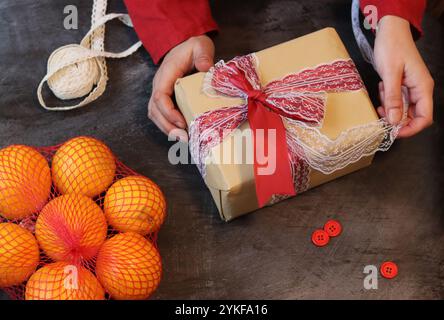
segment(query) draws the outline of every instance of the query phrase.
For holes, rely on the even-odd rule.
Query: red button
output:
[[[382,276],[388,279],[391,279],[397,276],[398,272],[398,268],[396,264],[393,262],[388,261],[390,262],[385,262],[381,265],[380,270]]]
[[[321,247],[327,245],[330,239],[330,238],[328,234],[325,230],[320,229],[315,231],[314,231],[312,235],[312,242],[317,246]]]
[[[338,221],[334,220],[330,220],[326,222],[324,226],[324,230],[327,232],[330,237],[335,237],[339,235],[342,231],[342,227],[340,223]]]

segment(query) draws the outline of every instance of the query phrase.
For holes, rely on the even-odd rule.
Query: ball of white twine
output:
[[[66,61],[72,61],[81,60],[88,54],[82,46],[74,44],[72,45],[65,46],[54,51],[48,60],[48,73],[53,74],[47,81],[49,87],[56,97],[60,99],[65,100],[80,98],[87,95],[93,90],[94,86],[98,84],[99,80],[102,75],[97,58],[92,58],[81,61],[62,68],[66,63]]]
[[[106,88],[108,78],[105,58],[123,58],[128,56],[135,52],[143,44],[139,41],[125,51],[118,53],[106,52],[103,47],[104,35],[104,27],[105,23],[113,19],[117,18],[122,21],[125,25],[132,27],[131,20],[127,14],[110,14],[98,17],[93,14],[93,25],[80,44],[72,44],[64,46],[54,51],[48,59],[47,73],[38,86],[37,93],[38,99],[42,107],[48,110],[55,111],[63,111],[70,110],[82,107],[95,100],[102,95]],[[50,107],[46,105],[42,94],[43,86],[46,81],[48,86],[56,97],[62,100],[70,100],[84,97],[82,101],[75,105],[67,106]],[[102,12],[105,7],[105,2],[101,1],[95,1],[94,4],[102,4]]]

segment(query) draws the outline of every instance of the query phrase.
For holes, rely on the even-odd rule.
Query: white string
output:
[[[132,27],[131,18],[126,14],[110,14],[106,15],[107,4],[107,0],[94,0],[91,21],[91,28],[82,40],[80,44],[72,44],[63,46],[54,51],[50,56],[48,60],[47,73],[38,86],[37,93],[38,99],[42,107],[48,110],[55,111],[66,111],[82,107],[90,103],[98,98],[104,93],[108,79],[106,62],[104,58],[123,58],[130,55],[139,49],[142,44],[140,41],[136,43],[126,50],[118,53],[107,52],[104,48],[105,32],[105,25],[109,20],[118,19],[127,26]],[[85,97],[81,102],[75,105],[50,107],[46,105],[42,95],[43,86],[46,81],[49,87],[56,97],[62,100],[67,100]]]

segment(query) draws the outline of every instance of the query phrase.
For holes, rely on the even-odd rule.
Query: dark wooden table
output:
[[[54,145],[76,135],[92,135],[104,140],[127,165],[155,180],[163,189],[168,199],[169,215],[159,237],[159,244],[164,263],[164,278],[153,299],[183,298],[188,299],[251,298],[294,299],[323,298],[346,299],[403,299],[444,298],[444,137],[443,133],[444,27],[428,15],[424,22],[425,34],[418,45],[436,81],[434,126],[414,138],[398,141],[388,153],[377,155],[371,167],[319,187],[294,198],[228,223],[220,221],[215,205],[196,168],[191,165],[173,166],[167,162],[167,153],[171,144],[146,117],[146,106],[156,68],[145,51],[141,50],[128,59],[108,62],[110,78],[108,89],[101,99],[82,110],[63,113],[51,113],[39,108],[35,92],[36,86],[45,73],[47,56],[56,48],[65,44],[79,42],[89,27],[90,1],[72,0],[68,3],[78,5],[80,18],[79,29],[67,31],[63,27],[63,7],[69,2],[52,0],[1,0],[0,8],[0,148],[15,143],[35,145]],[[336,28],[357,64],[373,98],[376,99],[377,76],[361,58],[354,40],[349,20],[350,0],[299,1],[271,0],[255,0],[243,1],[214,1],[213,12],[222,29],[216,39],[217,57],[224,59],[262,49],[328,26]],[[393,280],[379,279],[379,289],[367,291],[363,286],[365,265],[378,265],[385,260],[396,260],[400,269],[399,276]],[[322,225],[330,217],[342,221],[344,234],[327,247],[320,249],[310,243],[311,232]],[[107,45],[110,50],[120,50],[136,40],[134,32],[116,23],[109,23]],[[111,11],[126,11],[120,0],[111,0]]]

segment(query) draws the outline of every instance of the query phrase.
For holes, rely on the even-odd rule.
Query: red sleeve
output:
[[[217,26],[212,17],[209,5],[208,0],[124,0],[129,14],[131,18],[138,36],[156,64],[171,49],[182,42],[193,36],[201,35],[211,31],[217,30]]]
[[[426,0],[361,0],[361,10],[364,11],[365,6],[370,5],[376,6],[378,15],[378,21],[383,17],[388,15],[392,15],[400,17],[405,19],[409,21],[412,27],[413,32],[415,37],[416,38],[422,35],[422,25],[421,27],[422,20],[426,6]]]

